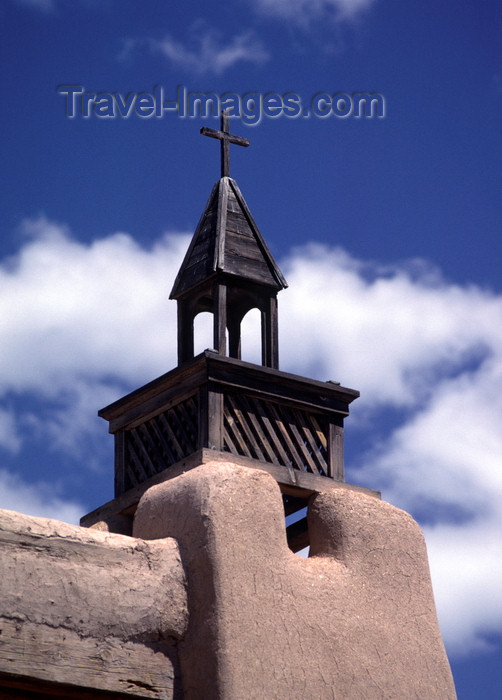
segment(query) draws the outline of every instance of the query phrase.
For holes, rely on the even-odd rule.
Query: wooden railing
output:
[[[279,481],[280,469],[294,470],[297,475],[294,481],[301,486],[301,474],[318,477],[344,481],[343,454],[343,421],[348,412],[348,405],[359,393],[329,382],[320,382],[207,352],[100,411],[100,415],[110,422],[110,430],[115,436],[115,496],[120,495],[205,448],[220,453],[230,454],[266,469]]]

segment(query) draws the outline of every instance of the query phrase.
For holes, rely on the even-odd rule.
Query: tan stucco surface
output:
[[[205,700],[455,700],[455,689],[438,627],[423,535],[411,516],[374,497],[345,488],[331,488],[312,497],[309,506],[310,559],[292,554],[287,545],[282,497],[276,481],[264,471],[213,461],[149,489],[140,502],[134,520],[134,538],[0,510],[0,692],[21,677],[36,688],[42,681],[64,689],[63,697],[99,697],[100,690],[115,691],[118,697]]]
[[[364,700],[450,700],[456,696],[437,622],[422,531],[409,515],[373,497],[341,489],[316,495],[310,507],[309,527],[314,557],[302,559],[287,548],[281,495],[276,482],[265,473],[228,464],[211,463],[150,489],[144,496],[136,513],[134,535],[148,539],[168,536],[177,538],[187,577],[190,618],[187,633],[179,647],[185,697],[191,699],[249,700],[253,698]]]
[[[119,535],[72,526],[58,521],[31,517],[2,509],[0,518],[0,673],[85,687],[155,698],[173,698],[177,661],[173,641],[184,634],[187,620],[185,581],[177,544],[172,538],[149,542]]]

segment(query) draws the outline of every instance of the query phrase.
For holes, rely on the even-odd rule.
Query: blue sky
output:
[[[385,499],[412,512],[426,533],[439,617],[461,700],[499,699],[502,685],[502,429],[501,159],[502,155],[502,6],[494,1],[302,0],[238,0],[230,3],[109,0],[7,0],[0,9],[2,205],[0,219],[0,506],[72,521],[112,497],[112,441],[96,410],[176,365],[175,304],[167,299],[179,264],[220,168],[216,141],[198,136],[201,125],[217,127],[216,118],[182,118],[174,110],[157,117],[68,116],[60,85],[75,85],[90,93],[134,95],[163,87],[165,100],[174,101],[178,85],[193,93],[297,95],[307,110],[316,94],[376,92],[385,99],[385,117],[265,117],[253,126],[232,118],[231,131],[251,139],[250,149],[232,147],[231,171],[290,285],[279,297],[281,368],[321,379],[335,379],[362,392],[347,423],[347,480],[381,489]],[[252,327],[243,358],[256,359],[257,344]]]

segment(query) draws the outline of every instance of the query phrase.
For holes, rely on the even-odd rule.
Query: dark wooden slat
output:
[[[178,460],[163,432],[160,426],[157,418],[153,418],[149,423],[157,438],[166,456],[166,466],[173,464]]]
[[[139,449],[135,442],[134,437],[131,432],[128,437],[127,446],[127,454],[131,461],[132,462],[131,467],[133,466],[137,469],[137,474],[133,474],[136,482],[146,480],[150,475],[147,474],[144,467],[139,455],[140,447]]]
[[[257,417],[255,405],[245,395],[241,395],[239,399],[248,418],[255,432],[258,439],[266,454],[265,461],[269,461],[275,464],[279,464],[273,448],[270,444],[263,430]]]
[[[230,212],[235,213],[239,213],[244,216],[243,211],[236,197],[235,193],[232,188],[229,188],[228,200],[227,209]]]
[[[239,451],[238,447],[235,443],[230,432],[231,431],[226,428],[224,423],[223,434],[223,438],[224,448],[234,455],[237,456],[241,454]]]
[[[172,425],[173,432],[176,430],[178,438],[178,442],[183,450],[183,455],[186,455],[195,449],[195,443],[191,440],[186,428],[181,419],[182,410],[182,404],[179,405],[171,409],[168,413],[168,422]]]
[[[235,256],[239,256],[243,258],[263,262],[262,254],[255,242],[241,234],[231,232],[227,230],[226,245],[227,254]]]
[[[131,431],[134,443],[137,448],[137,453],[147,474],[147,478],[158,472],[159,470],[147,446],[152,449],[151,441],[150,441],[149,436],[144,424],[133,431]],[[141,460],[141,455],[145,458]]]
[[[125,444],[126,442],[125,431],[118,431],[114,436],[114,493],[116,498],[126,490],[125,479]]]
[[[213,339],[214,349],[221,355],[226,355],[226,338],[227,316],[227,289],[225,284],[217,284],[214,300],[213,323]]]
[[[208,423],[208,447],[215,450],[223,450],[224,422],[224,403],[223,394],[218,390],[209,389],[207,400],[208,413],[205,419]]]
[[[305,412],[295,409],[291,409],[296,420],[296,424],[301,430],[302,437],[306,443],[307,448],[312,458],[318,464],[317,473],[319,468],[326,473],[327,471],[327,465],[312,434],[312,428]]]
[[[327,438],[325,433],[320,427],[316,418],[314,414],[310,414],[309,419],[311,422],[313,427],[316,432],[318,439],[322,446],[326,450],[327,448]]]
[[[288,286],[286,281],[265,242],[244,199],[237,184],[234,180],[230,180],[229,183],[236,197],[240,204],[240,207],[248,220],[254,232],[254,236],[258,240],[265,259],[269,262],[274,272],[274,276],[277,288],[285,288]]]
[[[234,440],[234,444],[237,443],[237,454],[239,454],[252,458],[254,457],[241,431],[241,425],[227,405],[224,409],[224,415],[226,420],[227,432],[230,433]]]
[[[272,441],[275,449],[276,459],[279,463],[285,466],[291,466],[291,459],[284,449],[282,444],[276,433],[272,414],[272,421],[267,413],[267,402],[259,401],[260,409],[258,413],[261,422]],[[251,399],[253,403],[257,404],[257,400]]]
[[[182,459],[185,455],[182,445],[180,444],[176,435],[170,424],[168,419],[165,414],[159,414],[158,419],[159,423],[163,430],[167,435],[173,446],[174,453],[177,453],[178,461]]]
[[[208,210],[212,210],[214,208],[217,201],[217,193],[219,189],[219,184],[216,182],[212,190],[203,213],[200,218],[194,235],[191,241],[175,280],[170,296],[170,299],[178,299],[181,294],[186,290],[187,286],[185,282],[181,283],[184,276],[185,269],[191,257],[192,251],[196,243],[200,231],[203,226]]]
[[[305,445],[305,443],[298,429],[293,416],[289,410],[285,407],[283,407],[289,422],[289,428],[294,436],[296,441],[296,444],[301,452],[303,459],[300,463],[301,465],[307,467],[313,474],[319,474],[319,471],[315,463]]]
[[[196,425],[192,414],[189,410],[188,402],[182,402],[175,407],[172,411],[176,413],[181,426],[183,427],[186,441],[186,449],[190,451],[194,450],[196,446]]]
[[[231,406],[238,423],[242,428],[248,441],[251,445],[254,455],[249,455],[265,461],[265,457],[260,447],[259,443],[256,439],[251,428],[248,424],[249,415],[238,406],[238,397],[228,393],[225,397],[225,401]]]
[[[329,471],[328,462],[329,458],[328,449],[328,438],[326,432],[321,429],[314,414],[309,414],[308,418],[312,424],[315,434],[318,439],[315,443],[316,447],[316,452],[322,468],[326,475],[327,475]],[[318,445],[320,442],[325,454]]]
[[[252,242],[256,240],[253,235],[253,232],[247,219],[242,212],[232,212],[227,210],[226,231],[227,235],[232,234],[237,234],[240,238],[244,237],[246,242]],[[263,253],[260,252],[260,256],[263,257]]]
[[[226,224],[227,216],[228,188],[227,182],[223,181],[220,186],[219,193],[216,228],[215,235],[216,233],[216,242],[215,255],[213,267],[215,270],[224,267],[225,259]]]
[[[299,469],[303,469],[303,461],[299,454],[282,418],[277,409],[277,406],[272,403],[268,403],[268,409],[273,417],[275,423],[283,437],[284,441],[286,444],[287,449],[291,454],[292,461],[295,468]]]
[[[170,461],[168,459],[166,454],[163,450],[162,445],[158,438],[154,427],[151,420],[143,424],[138,430],[140,430],[144,439],[145,446],[148,445],[149,449],[152,453],[150,456],[151,462],[154,466],[154,470],[152,474],[157,473],[169,466]]]
[[[274,286],[275,281],[272,272],[264,260],[254,260],[250,258],[246,258],[242,259],[239,255],[233,254],[227,249],[223,271],[232,274],[238,275],[239,277],[255,281],[264,284]]]
[[[329,460],[329,476],[338,481],[344,481],[344,449],[343,445],[344,437],[343,425],[337,425],[330,421],[329,428],[328,452]]]

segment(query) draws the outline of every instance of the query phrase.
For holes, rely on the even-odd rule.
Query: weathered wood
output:
[[[259,442],[254,435],[250,425],[248,424],[248,420],[250,417],[245,411],[240,409],[235,399],[230,393],[225,396],[225,403],[232,411],[245,434],[246,441],[250,444],[256,458],[266,462],[266,459],[263,453]]]
[[[241,319],[231,316],[227,319],[229,346],[229,356],[237,359],[241,359]]]
[[[327,440],[326,436],[319,426],[314,414],[307,415],[296,410],[294,415],[298,415],[302,426],[304,436],[311,451],[312,456],[317,462],[320,469],[327,475],[328,471],[328,467],[327,460],[321,451],[321,447],[323,448],[327,458]]]
[[[224,269],[225,263],[226,231],[226,225],[228,198],[228,186],[220,186],[218,193],[218,205],[216,219],[216,228],[211,231],[214,241],[214,257],[212,266],[214,271]]]
[[[277,296],[272,296],[265,301],[266,306],[262,311],[262,364],[273,369],[279,369],[278,327]]]
[[[75,632],[17,620],[13,621],[0,616],[0,627],[3,639],[8,640],[8,644],[0,645],[0,669],[10,669],[3,683],[16,678],[18,687],[20,677],[32,680],[31,690],[36,691],[38,680],[56,683],[51,692],[53,698],[59,684],[67,685],[68,698],[72,697],[71,693],[74,688],[78,699],[81,687],[95,692],[104,691],[120,693],[119,697],[146,698],[161,700],[172,700],[183,697],[179,690],[175,692],[175,673],[173,665],[175,647],[172,642],[154,642],[147,644],[128,642],[111,637],[101,639],[81,637]],[[0,676],[0,692],[3,681]]]
[[[169,421],[164,413],[158,415],[159,423],[171,442],[176,455],[179,461],[186,454],[176,434],[171,426]]]
[[[126,437],[124,431],[120,430],[114,434],[114,493],[115,497],[124,492],[126,488],[125,473],[125,463]]]
[[[158,420],[151,419],[150,423],[155,434],[166,456],[166,464],[171,465],[177,462],[179,459],[171,448],[171,447],[164,433],[161,429]]]
[[[225,284],[215,284],[214,311],[214,349],[221,355],[226,355],[226,339],[227,317],[227,288]]]
[[[295,416],[287,407],[283,409],[286,415],[289,416],[289,428],[294,436],[297,444],[301,452],[303,459],[308,470],[315,474],[319,474],[319,471],[307,448],[304,440],[297,426]]]
[[[245,413],[246,419],[249,420],[256,433],[259,443],[267,456],[263,461],[268,461],[277,463],[275,452],[273,448],[268,441],[263,431],[256,415],[255,410],[248,401],[244,393],[239,398],[240,403],[242,403]],[[228,393],[227,396],[231,396],[234,394]]]
[[[359,393],[332,383],[308,379],[221,355],[213,351],[206,352],[99,412],[110,422],[110,430],[116,434],[116,496],[120,495],[119,488],[128,489],[181,461],[185,460],[198,450],[207,448],[283,466],[290,470],[311,472],[314,477],[343,479],[343,420],[349,411],[349,405]]]
[[[242,434],[240,428],[243,427],[242,423],[232,415],[232,411],[229,409],[229,405],[227,402],[227,410],[225,410],[225,424],[227,428],[224,433],[226,443],[228,444],[230,452],[250,457],[254,457],[249,446],[248,447],[248,442]]]
[[[166,538],[159,542],[150,542],[94,530],[87,530],[56,521],[0,511],[0,640],[0,687],[10,679],[28,678],[121,693],[121,697],[173,698],[177,662],[176,641],[185,635],[188,617],[185,579],[178,546],[174,539]]]
[[[229,145],[230,143],[246,147],[250,144],[249,140],[239,136],[235,136],[229,133],[229,115],[227,110],[222,110],[220,120],[220,131],[206,127],[202,127],[200,131],[201,134],[220,140],[221,146],[220,156],[221,158],[221,177],[228,177],[230,172],[230,154]]]
[[[141,441],[137,441],[134,431],[130,431],[127,436],[127,465],[134,466],[138,474],[140,481],[144,481],[153,474],[149,474],[145,471],[141,457],[142,452],[144,455],[144,448]]]
[[[303,460],[297,450],[294,442],[291,438],[290,434],[281,416],[278,411],[277,406],[272,403],[268,403],[268,408],[274,420],[275,425],[282,436],[283,440],[288,451],[291,462],[298,468],[302,465]]]
[[[223,450],[223,444],[224,430],[223,426],[224,416],[224,399],[223,395],[219,389],[215,387],[209,387],[208,394],[208,414],[206,418],[208,425],[208,439],[206,447],[210,449],[219,450]]]
[[[344,480],[344,433],[343,424],[340,420],[339,424],[330,421],[329,428],[329,468],[330,470],[328,475],[337,480],[342,481]]]
[[[292,461],[290,455],[288,455],[274,428],[274,421],[273,406],[262,401],[259,404],[255,399],[250,398],[251,405],[255,407],[255,412],[266,432],[268,439],[274,447],[278,462],[284,466],[290,466]]]
[[[176,477],[201,465],[214,461],[231,462],[235,464],[266,471],[277,481],[283,493],[292,496],[306,498],[317,492],[339,488],[357,491],[378,498],[382,497],[380,492],[364,487],[319,476],[306,472],[289,469],[284,466],[242,456],[234,453],[230,454],[226,451],[204,448],[199,450],[149,479],[85,515],[81,519],[80,524],[85,527],[92,527],[99,523],[111,521],[119,514],[133,514],[141,497],[150,487]]]

